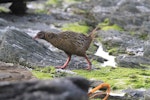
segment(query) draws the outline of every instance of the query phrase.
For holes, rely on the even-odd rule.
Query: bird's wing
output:
[[[77,46],[75,42],[77,41],[75,41],[76,39],[75,34],[71,32],[67,31],[68,32],[63,32],[59,33],[59,39],[58,40],[61,44],[60,48],[58,49],[61,49],[65,51],[65,52],[69,52],[74,51],[77,49]],[[73,39],[72,40],[72,38],[73,38]]]

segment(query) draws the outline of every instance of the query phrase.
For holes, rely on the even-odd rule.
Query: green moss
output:
[[[94,67],[96,68],[100,68],[100,63],[96,60],[92,60],[92,62],[91,62]]]
[[[129,32],[131,36],[134,36],[135,34],[135,32],[131,31]]]
[[[148,84],[146,83],[150,81],[150,70],[145,70],[129,68],[117,68],[105,67],[98,70],[87,71],[85,70],[75,70],[73,71],[77,73],[81,76],[85,77],[89,79],[101,80],[110,84],[112,89],[114,90],[119,89],[132,88],[150,88],[150,84]]]
[[[80,14],[81,16],[81,14],[85,15],[89,12],[87,11],[82,9],[76,8],[75,7],[72,11],[76,14]]]
[[[54,68],[56,67],[50,66],[46,67],[38,68],[37,67],[32,70],[32,73],[36,78],[41,79],[47,79],[58,78],[63,77],[76,76],[76,74],[66,73],[68,72],[62,71],[58,71]]]
[[[118,48],[114,48],[116,47],[109,49],[108,51],[110,55],[117,55],[118,53]]]
[[[49,67],[41,68],[37,68],[33,70],[32,69],[32,74],[36,77],[40,79],[52,79],[54,77],[55,73],[55,68],[51,66],[47,66]]]
[[[62,5],[62,3],[65,4],[70,4],[80,2],[84,0],[47,0],[46,5],[55,6]]]
[[[139,38],[143,40],[147,40],[148,38],[148,33],[141,33],[139,36]]]
[[[131,36],[137,36],[139,39],[146,40],[148,39],[148,33],[142,33],[138,34],[138,32],[136,35],[136,32],[132,31],[130,33]]]
[[[124,30],[119,26],[115,24],[111,26],[106,26],[101,29],[104,30],[110,30],[112,29],[122,31]]]
[[[8,9],[4,7],[0,7],[0,12],[9,12],[9,9]]]
[[[110,23],[111,23],[109,19],[107,18],[103,21],[105,22],[99,23],[99,25],[101,28],[101,30],[106,30],[104,31],[108,30],[112,30],[113,29],[114,30],[123,31],[123,28],[122,28],[116,24],[111,25]]]
[[[101,23],[99,23],[99,26],[103,27],[104,26],[108,26],[110,24],[110,20],[107,18]]]
[[[62,26],[62,30],[65,31],[71,31],[85,34],[89,31],[89,27],[85,25],[80,25],[77,23],[69,23],[71,24],[66,24]]]
[[[33,75],[40,79],[51,79],[57,77],[75,76],[81,76],[86,78],[89,79],[101,80],[105,82],[110,84],[111,85],[111,89],[114,90],[130,88],[150,88],[150,84],[146,84],[150,82],[150,70],[135,69],[131,68],[124,68],[120,67],[116,68],[108,67],[98,67],[101,69],[99,70],[90,70],[92,71],[84,70],[74,70],[72,71],[77,73],[77,75],[67,74],[63,72],[61,73],[56,73],[56,72],[55,68],[50,66],[50,67],[41,68],[37,68],[32,71]],[[94,59],[92,62],[93,65],[100,66],[98,64]]]
[[[46,5],[51,5],[55,6],[62,0],[47,0]]]
[[[43,14],[47,14],[49,12],[44,9],[37,9],[36,8],[35,13]]]
[[[65,3],[75,3],[79,1],[82,1],[80,0],[64,0]]]

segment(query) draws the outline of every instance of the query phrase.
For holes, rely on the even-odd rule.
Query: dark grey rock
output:
[[[144,100],[150,100],[150,89],[146,90],[144,94],[146,94],[144,96]]]
[[[0,61],[0,82],[9,81],[19,81],[32,80],[36,79],[28,69],[22,66],[13,64],[11,63],[5,63]]]
[[[145,93],[145,90],[134,90],[134,89],[126,89],[126,90],[123,90],[124,93],[124,92],[126,97],[130,98],[129,100],[146,100],[144,99],[144,93]],[[127,100],[128,100],[128,99]]]
[[[0,18],[0,26],[4,26],[8,25],[8,22],[4,19]]]
[[[13,83],[7,82],[1,82],[0,85],[0,93],[1,91],[0,98],[2,100],[88,100],[87,91],[88,93],[89,84],[88,80],[87,80],[83,78],[60,78],[62,79],[46,80],[37,80],[31,81],[17,82]]]
[[[138,31],[141,25],[142,25],[144,21],[149,21],[150,11],[149,5],[149,1],[148,4],[146,0],[140,1],[135,0],[129,1],[131,0],[121,0],[117,1],[117,0],[112,1],[108,0],[100,0],[99,2],[97,1],[89,1],[88,4],[85,4],[86,5],[91,5],[90,13],[92,13],[89,15],[93,16],[96,21],[97,22],[101,22],[105,20],[106,18],[110,19],[110,22],[114,24],[116,24],[122,27],[126,30],[134,31],[133,30],[133,29],[135,26],[138,27]],[[83,8],[85,6],[83,6],[84,4],[82,4]]]
[[[90,87],[94,88],[95,87],[105,82],[102,81],[100,80],[90,80]]]
[[[104,46],[105,47],[109,50],[110,49],[118,48],[118,53],[116,54],[124,53],[122,54],[128,53],[126,54],[131,54],[131,53],[135,55],[139,55],[141,54],[142,56],[144,45],[144,41],[139,39],[140,38],[135,37],[132,37],[129,32],[120,32],[116,30],[110,30],[106,31],[99,31],[98,36],[102,38],[103,39],[101,39]]]
[[[150,59],[150,45],[145,45],[144,50],[144,55],[145,57],[149,57]]]
[[[118,66],[123,67],[136,68],[144,68],[147,67],[143,65],[150,65],[150,59],[146,57],[138,56],[118,56],[116,57],[116,61],[118,65]]]

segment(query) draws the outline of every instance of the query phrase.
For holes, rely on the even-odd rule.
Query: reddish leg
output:
[[[72,56],[68,55],[68,59],[67,60],[64,64],[63,66],[55,67],[58,68],[65,69],[66,68],[68,64],[71,59],[71,57]]]
[[[85,59],[86,59],[89,66],[85,69],[90,70],[91,70],[91,63],[87,56],[85,54]]]

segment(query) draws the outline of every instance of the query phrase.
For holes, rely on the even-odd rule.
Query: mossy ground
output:
[[[52,79],[54,77],[55,73],[55,68],[51,66],[46,66],[48,67],[40,68],[36,68],[32,70],[32,74],[39,79]]]
[[[101,80],[105,82],[110,84],[112,90],[119,90],[129,88],[150,88],[150,84],[148,84],[150,81],[150,70],[139,69],[129,68],[125,68],[119,67],[115,68],[109,67],[102,67],[98,70],[93,70],[89,71],[85,70],[72,70],[72,71],[77,73],[78,76],[80,76],[84,77],[88,79]],[[39,68],[35,70],[32,71],[35,76],[40,79],[50,79],[55,78],[52,76],[57,76],[55,72],[55,68],[53,67],[47,67],[45,68]]]
[[[129,68],[120,68],[122,67],[115,68],[109,67],[105,67],[98,70],[87,71],[85,70],[77,70],[73,71],[76,72],[81,76],[85,77],[89,79],[101,80],[110,84],[112,89],[115,90],[129,88],[150,88],[150,84],[146,84],[149,82],[150,82],[150,70],[137,69]]]

